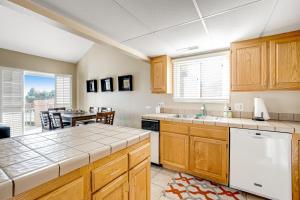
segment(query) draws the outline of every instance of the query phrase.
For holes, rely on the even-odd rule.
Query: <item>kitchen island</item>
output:
[[[128,195],[132,199],[150,199],[150,148],[149,131],[132,128],[99,124],[94,124],[90,125],[35,134],[0,140],[0,199],[79,199],[127,199]]]

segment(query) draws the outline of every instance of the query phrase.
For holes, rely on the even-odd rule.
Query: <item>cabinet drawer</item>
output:
[[[104,187],[93,195],[93,200],[109,200],[113,199],[124,200],[128,200],[129,187],[128,182],[128,173],[125,174],[119,177]]]
[[[40,198],[37,200],[57,200],[66,199],[79,200],[83,200],[84,198],[84,182],[83,177],[81,177],[59,188]]]
[[[222,140],[228,140],[228,129],[227,127],[223,127],[211,126],[205,125],[200,127],[194,126],[190,128],[190,135],[193,136],[197,136],[207,138]]]
[[[165,132],[178,133],[184,134],[188,135],[188,126],[183,123],[164,121],[161,121],[160,126],[160,130]]]
[[[123,156],[118,158],[96,169],[92,171],[92,190],[93,192],[97,190],[105,185],[111,181],[124,173],[128,170],[128,156],[126,155]]]
[[[134,150],[129,153],[129,166],[130,170],[132,168],[144,160],[148,157],[150,156],[150,143],[148,143],[144,145],[139,148]]]

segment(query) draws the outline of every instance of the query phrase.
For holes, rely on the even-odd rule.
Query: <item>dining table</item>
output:
[[[84,120],[89,120],[94,119],[96,118],[96,114],[98,113],[94,112],[72,112],[64,111],[66,112],[62,112],[61,114],[63,121],[68,121],[70,122],[72,127],[75,126],[76,126],[76,122]]]

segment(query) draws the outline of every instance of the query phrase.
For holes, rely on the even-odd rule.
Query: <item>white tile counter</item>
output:
[[[88,125],[52,131],[0,140],[0,200],[10,198],[51,180],[111,154],[125,148],[149,137],[149,131],[139,129],[124,127],[99,124]]]
[[[161,113],[159,114],[147,114],[142,116],[142,118],[147,119],[154,119],[159,120],[174,121],[187,123],[202,124],[210,125],[221,126],[236,128],[241,128],[261,130],[270,131],[284,132],[291,133],[300,133],[300,122],[278,121],[256,121],[249,119],[237,118],[209,117],[197,119],[190,117],[192,118],[180,118],[174,117],[177,115],[175,114],[171,114]]]

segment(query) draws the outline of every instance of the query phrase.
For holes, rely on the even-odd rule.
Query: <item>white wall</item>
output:
[[[76,85],[76,65],[72,63],[65,62],[36,56],[8,50],[0,48],[0,66],[4,67],[8,67],[21,69],[31,71],[50,73],[59,74],[68,74],[72,75],[72,80],[74,85]],[[72,96],[72,105],[76,105],[76,87],[73,87]]]
[[[152,94],[150,88],[150,64],[128,56],[114,48],[102,45],[94,45],[81,60],[77,66],[77,102],[78,108],[87,109],[91,106],[109,106],[116,110],[116,115],[115,124],[125,125],[135,127],[140,127],[140,115],[155,112],[155,106],[160,102],[165,102],[167,107],[186,109],[199,109],[202,104],[192,103],[183,103],[173,102],[171,95]],[[244,110],[249,112],[253,111],[253,98],[257,96],[264,98],[270,112],[296,113],[300,113],[300,92],[278,92],[236,92],[231,94],[231,104],[238,102],[244,103]],[[108,77],[114,77],[114,92],[110,92],[86,93],[86,80],[91,79],[98,79]],[[130,92],[121,92],[117,91],[117,75],[133,74],[133,87],[134,91]],[[225,104],[210,104],[206,106],[208,110],[222,111]]]

